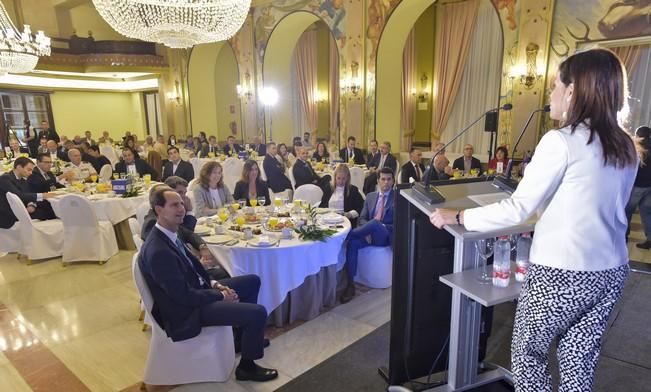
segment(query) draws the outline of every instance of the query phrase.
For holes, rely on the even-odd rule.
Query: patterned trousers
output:
[[[629,269],[628,265],[602,271],[573,271],[532,264],[525,280],[518,302],[511,346],[512,366],[515,387],[518,392],[541,392],[552,391],[552,382],[549,370],[548,356],[549,346],[558,337],[557,352],[560,379],[559,392],[592,391],[594,375],[600,352],[602,336],[613,307],[620,298]]]

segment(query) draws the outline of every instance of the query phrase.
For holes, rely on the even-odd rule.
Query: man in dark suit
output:
[[[318,186],[323,191],[322,206],[326,206],[330,198],[332,191],[330,183],[331,181],[331,176],[327,175],[320,177],[316,174],[307,158],[308,155],[306,147],[300,146],[302,147],[297,147],[298,156],[292,168],[292,172],[295,180],[295,188],[302,186],[300,185],[310,184]]]
[[[391,245],[393,229],[393,199],[394,195],[393,188],[395,180],[393,171],[387,166],[378,172],[378,192],[372,192],[367,195],[363,208],[358,220],[358,227],[351,231],[348,236],[348,242],[346,253],[347,286],[341,298],[342,303],[350,301],[355,295],[354,277],[357,270],[358,250],[368,246],[386,246]],[[370,237],[370,242],[366,239]]]
[[[355,164],[360,164],[360,165],[365,163],[364,157],[362,151],[358,148],[356,148],[356,141],[355,137],[351,136],[347,138],[347,147],[340,150],[339,154],[341,159],[345,162],[349,162],[352,158]]]
[[[368,170],[373,168],[377,169],[379,164],[380,154],[378,147],[378,143],[375,139],[370,141],[369,146],[369,151],[366,159],[366,163]]]
[[[449,166],[449,161],[445,155],[436,155],[434,162],[434,174],[431,180],[447,180],[451,178],[452,170]]]
[[[56,218],[51,206],[46,199],[50,197],[50,193],[35,193],[29,191],[29,186],[26,179],[31,175],[34,167],[33,163],[29,158],[23,157],[19,157],[14,162],[14,169],[11,171],[0,176],[0,228],[6,229],[12,227],[17,220],[10,207],[7,197],[8,192],[15,194],[21,199],[32,219],[46,220]]]
[[[385,167],[390,168],[395,174],[397,167],[397,162],[395,158],[391,153],[391,143],[385,140],[379,147],[379,152],[376,159],[377,165],[369,168],[370,172],[365,179],[363,191],[366,194],[374,192],[377,184],[379,170]]]
[[[129,147],[124,147],[122,151],[122,160],[116,164],[114,172],[119,173],[131,174],[132,175],[137,173],[141,178],[146,174],[151,175],[152,180],[156,180],[158,177],[158,173],[144,160],[136,158],[137,154],[134,150]]]
[[[262,144],[261,141],[260,136],[255,136],[254,141],[254,142],[251,146],[251,147],[258,155],[259,156],[265,156],[266,154],[266,148],[265,144]]]
[[[150,194],[150,204],[157,217],[157,221],[142,247],[138,262],[142,273],[154,300],[154,304],[151,313],[155,320],[173,341],[183,341],[197,336],[203,327],[212,326],[240,326],[241,335],[241,359],[235,373],[238,380],[266,381],[277,378],[277,370],[262,368],[253,361],[264,357],[264,328],[267,317],[266,309],[256,303],[261,280],[256,275],[247,275],[224,280],[220,282],[211,281],[200,262],[187,250],[178,237],[177,232],[186,214],[183,201],[177,192],[166,186],[154,188]]]
[[[242,151],[242,147],[238,144],[235,143],[235,137],[231,135],[227,137],[227,144],[224,146],[223,151],[224,149],[224,154],[228,156],[237,156],[240,151]]]
[[[45,153],[39,153],[37,156],[37,161],[36,168],[32,170],[32,174],[27,178],[28,187],[30,192],[39,193],[46,193],[60,188],[64,188],[64,185],[59,182],[60,179],[72,179],[74,175],[72,172],[67,172],[56,177],[51,171],[53,161],[49,154]]]
[[[52,160],[58,159],[64,161],[68,161],[67,155],[57,146],[56,142],[52,140],[48,140],[47,145],[46,143],[47,148],[47,152],[50,156]]]
[[[163,167],[163,171],[162,180],[164,181],[171,176],[177,176],[182,178],[189,183],[194,177],[194,168],[189,162],[182,160],[178,148],[174,146],[172,146],[167,149],[168,158]]]
[[[412,148],[410,152],[410,160],[402,166],[401,171],[401,183],[409,183],[410,178],[413,178],[415,182],[420,182],[423,178],[423,173],[425,172],[425,168],[422,162],[422,151],[417,148]]]
[[[216,155],[218,155],[220,149],[218,144],[217,139],[214,135],[211,135],[208,139],[208,143],[206,143],[202,144],[201,150],[200,155],[201,153],[201,157],[208,157],[210,153],[212,153]]]
[[[481,164],[478,158],[473,157],[474,149],[471,144],[466,144],[464,147],[464,151],[463,156],[456,159],[453,164],[453,169],[456,169],[462,171],[467,174],[473,169],[477,169],[481,173]]]
[[[99,146],[96,144],[89,146],[87,150],[87,155],[92,159],[90,162],[95,169],[97,173],[100,173],[102,167],[105,165],[113,166],[112,165],[109,159],[101,154],[99,150]]]
[[[54,129],[50,128],[49,122],[47,121],[41,121],[41,130],[39,134],[39,138],[44,136],[48,140],[54,140],[58,144],[61,140],[58,134]]]
[[[279,193],[284,191],[287,189],[292,190],[291,182],[285,174],[285,167],[283,163],[279,162],[276,158],[277,150],[277,146],[275,142],[270,142],[267,146],[267,153],[264,158],[263,162],[263,166],[269,188],[275,193]]]

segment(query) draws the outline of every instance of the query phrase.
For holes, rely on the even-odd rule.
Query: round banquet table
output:
[[[308,320],[317,316],[323,307],[334,305],[336,298],[337,272],[345,261],[344,242],[351,227],[349,219],[345,218],[336,233],[325,241],[301,241],[294,232],[292,239],[282,239],[279,244],[269,247],[254,247],[241,240],[235,245],[231,246],[208,243],[209,249],[231,276],[254,274],[259,276],[261,281],[258,303],[266,308],[272,322],[279,326],[297,319]],[[262,231],[272,238],[281,234]]]

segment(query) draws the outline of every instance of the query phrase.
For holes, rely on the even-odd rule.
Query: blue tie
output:
[[[201,287],[204,285],[205,281],[201,275],[196,269],[193,262],[192,261],[186,252],[184,245],[182,243],[178,237],[177,236],[175,243],[176,246],[183,255],[188,263],[190,264],[190,266],[197,276],[198,279]]]

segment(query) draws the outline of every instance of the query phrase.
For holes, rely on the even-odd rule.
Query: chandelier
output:
[[[98,11],[111,27],[121,34],[131,38],[160,43],[172,48],[188,48],[198,44],[226,40],[233,36],[243,24],[249,11],[251,0],[92,0]]]
[[[0,1],[0,76],[9,73],[24,73],[32,71],[36,67],[39,56],[49,56],[51,51],[50,38],[45,36],[43,31],[38,31],[35,37],[31,34],[31,29],[29,25],[25,25],[22,34],[18,31],[10,19],[2,3]]]

